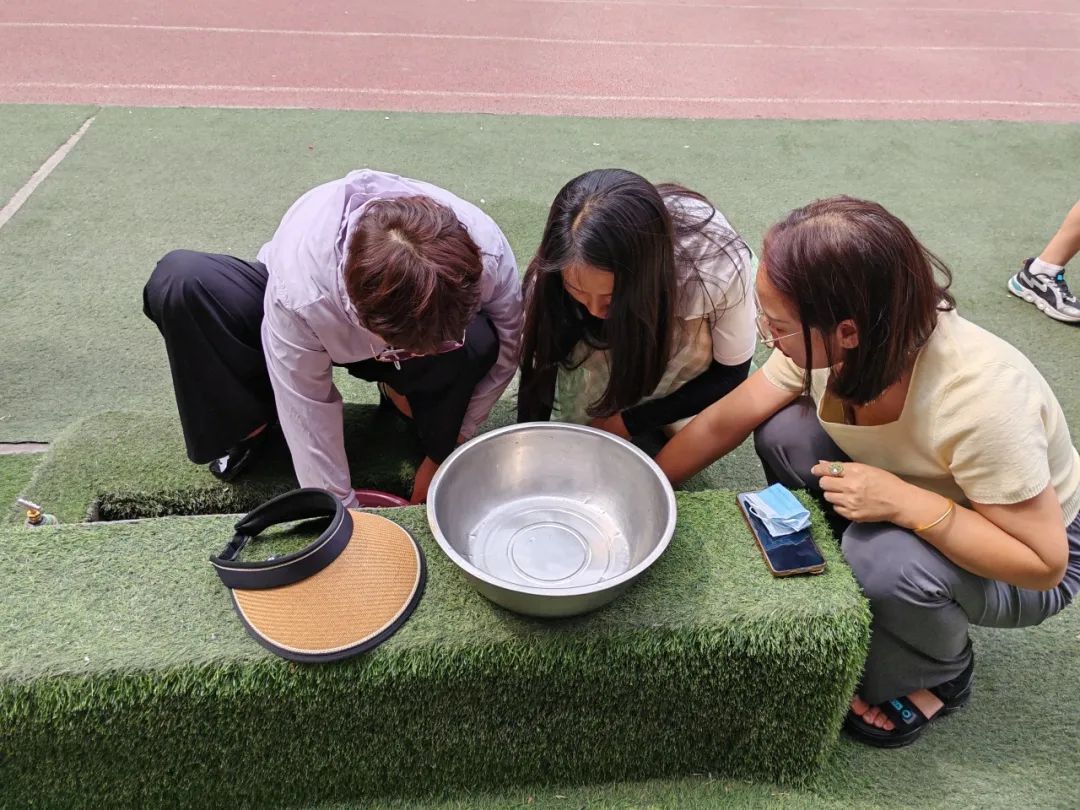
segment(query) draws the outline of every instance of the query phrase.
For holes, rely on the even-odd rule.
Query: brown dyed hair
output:
[[[918,241],[906,224],[877,203],[843,196],[819,200],[791,212],[784,220],[772,226],[765,236],[762,260],[769,281],[797,307],[808,359],[811,353],[811,328],[829,335],[843,320],[853,320],[858,332],[859,345],[836,358],[826,340],[827,363],[832,367],[842,361],[842,368],[830,376],[829,388],[835,396],[859,406],[874,400],[900,378],[918,350],[927,342],[937,322],[939,312],[953,309],[956,303],[948,290],[953,276],[943,262]],[[803,386],[808,393],[811,376],[808,368]]]
[[[425,196],[410,196],[371,201],[350,236],[344,270],[345,286],[362,325],[395,347],[416,352],[432,352],[441,342],[460,339],[479,306],[482,265],[479,248],[451,209]]]

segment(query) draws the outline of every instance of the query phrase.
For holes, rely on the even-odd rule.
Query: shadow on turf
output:
[[[205,472],[205,480],[191,485],[171,488],[121,486],[103,491],[90,502],[86,518],[90,522],[162,517],[246,512],[274,496],[298,486],[286,445],[279,432],[268,442],[251,473],[232,483],[219,482]],[[352,469],[353,479],[357,486],[376,488],[407,496],[410,490],[412,473],[422,456],[419,443],[410,427],[396,414],[378,406],[348,403],[345,407],[345,443],[351,459],[363,459],[364,463]]]

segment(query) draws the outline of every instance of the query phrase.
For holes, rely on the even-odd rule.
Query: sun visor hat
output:
[[[356,510],[346,510],[337,498],[325,490],[309,488],[283,494],[254,509],[235,525],[236,534],[220,555],[209,558],[222,582],[230,589],[234,606],[248,631],[263,647],[287,659],[304,662],[334,661],[369,650],[388,638],[406,621],[420,600],[426,580],[426,566],[422,551],[408,530],[381,516]],[[329,519],[328,525],[314,542],[294,553],[257,561],[237,561],[238,554],[268,528],[278,524],[311,519]]]

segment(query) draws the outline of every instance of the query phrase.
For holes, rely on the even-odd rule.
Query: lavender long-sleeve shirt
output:
[[[499,357],[491,370],[476,386],[460,431],[467,439],[477,431],[517,369],[523,315],[521,289],[515,258],[505,237],[492,219],[475,206],[434,185],[373,170],[359,170],[306,192],[285,214],[273,238],[260,249],[258,259],[268,267],[269,279],[264,299],[263,346],[281,424],[301,487],[321,487],[335,494],[348,506],[356,505],[344,448],[342,399],[332,379],[332,366],[370,359],[387,345],[360,324],[344,287],[343,260],[348,239],[370,200],[423,194],[451,208],[479,248],[483,262],[481,309],[492,321],[500,342]]]

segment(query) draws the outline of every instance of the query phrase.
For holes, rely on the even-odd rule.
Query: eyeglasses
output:
[[[767,348],[774,349],[779,341],[797,335],[802,334],[801,330],[782,335],[777,335],[769,320],[760,307],[760,303],[757,302],[755,296],[755,302],[757,305],[757,312],[755,316],[755,323],[758,335],[763,345]]]
[[[376,351],[372,342],[371,348],[375,361],[393,363],[398,370],[400,370],[400,363],[408,360],[426,356],[443,354],[457,350],[463,347],[465,342],[465,332],[461,339],[444,341],[436,345],[435,349],[429,353],[417,352],[396,348],[388,344],[380,351]]]

